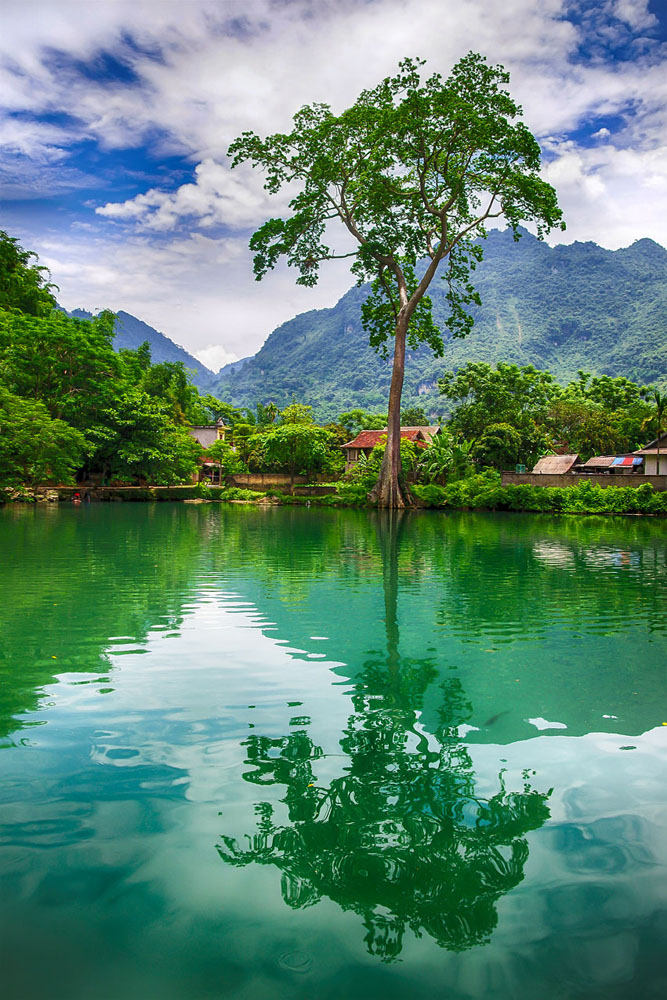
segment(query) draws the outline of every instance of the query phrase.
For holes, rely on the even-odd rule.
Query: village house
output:
[[[230,428],[220,419],[217,423],[208,425],[190,425],[189,430],[190,434],[199,442],[203,449],[210,447],[215,441],[220,439],[224,440]]]
[[[363,430],[351,441],[341,446],[346,456],[345,472],[349,471],[359,460],[363,454],[368,459],[374,447],[386,438],[388,432],[386,428],[379,430]],[[421,447],[425,447],[432,443],[434,437],[439,433],[440,429],[438,425],[428,426],[401,426],[400,431],[401,438],[412,441]]]
[[[208,448],[217,440],[223,440],[231,429],[220,419],[217,423],[209,425],[193,425],[189,426],[189,432],[199,443],[204,451]],[[196,475],[194,481],[208,482],[213,485],[221,485],[219,464],[202,456],[199,472]]]
[[[584,474],[607,474],[612,475],[642,474],[643,458],[636,455],[630,454],[628,455],[620,455],[594,456],[581,465],[576,466],[574,471]]]
[[[644,470],[646,475],[663,475],[667,474],[667,432],[662,435],[634,453],[637,456],[642,456],[644,460]]]

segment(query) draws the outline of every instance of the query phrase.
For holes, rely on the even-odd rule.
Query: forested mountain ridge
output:
[[[154,363],[170,362],[174,363],[181,362],[192,374],[192,382],[205,392],[215,378],[215,374],[182,347],[160,332],[127,312],[121,310],[115,314],[113,346],[115,350],[127,349],[135,350],[144,342],[148,342],[151,350],[151,356]],[[92,319],[92,313],[82,309],[76,309],[69,313],[72,317],[82,319]]]
[[[581,369],[597,374],[622,375],[642,383],[661,382],[667,375],[667,250],[647,238],[613,252],[591,242],[551,247],[525,231],[517,244],[509,231],[491,231],[484,245],[485,257],[473,276],[483,304],[474,310],[475,326],[466,339],[446,339],[444,357],[436,358],[425,346],[407,356],[404,405],[418,402],[434,415],[445,409],[435,383],[444,370],[457,369],[468,361],[509,362],[550,370],[559,381],[566,382]],[[375,411],[386,407],[392,365],[370,348],[360,320],[360,308],[368,288],[352,288],[333,308],[303,313],[274,330],[260,351],[241,368],[229,368],[211,383],[211,392],[239,406],[272,400],[282,407],[293,398],[311,403],[320,419],[329,419],[356,405]],[[445,285],[436,279],[431,287],[434,318],[443,331],[446,314]]]

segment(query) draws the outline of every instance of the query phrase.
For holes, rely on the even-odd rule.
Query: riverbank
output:
[[[486,472],[444,486],[416,484],[411,487],[416,508],[532,512],[563,514],[592,514],[667,515],[667,493],[656,491],[649,482],[632,487],[595,484],[585,480],[575,486],[561,487],[538,486],[526,484],[502,485],[498,473]],[[162,487],[105,487],[84,491],[79,487],[38,488],[30,490],[0,490],[0,502],[30,502],[49,503],[81,501],[102,502],[224,502],[262,504],[370,508],[364,486],[342,482],[336,484],[300,485],[293,494],[274,489],[260,491],[236,487],[216,487],[203,484]]]

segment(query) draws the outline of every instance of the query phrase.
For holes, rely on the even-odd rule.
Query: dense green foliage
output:
[[[482,306],[473,310],[475,329],[463,340],[446,337],[443,360],[435,359],[425,347],[407,354],[403,405],[422,405],[432,422],[442,415],[445,405],[436,385],[444,370],[456,370],[470,361],[515,363],[549,370],[561,384],[576,378],[579,369],[599,375],[626,376],[639,383],[661,383],[667,376],[667,251],[651,240],[641,240],[628,248],[610,252],[592,243],[550,247],[524,231],[516,244],[509,232],[491,231],[484,243],[485,254],[474,275]],[[233,374],[226,372],[216,383],[215,393],[237,405],[254,405],[255,401],[272,399],[285,406],[293,396],[310,401],[319,420],[332,419],[337,413],[356,408],[386,412],[391,371],[389,363],[369,347],[359,318],[367,288],[352,289],[333,308],[303,313],[274,330],[258,354]],[[443,329],[448,307],[441,286],[435,283],[430,290],[435,320]]]
[[[445,372],[439,382],[440,390],[453,408],[448,424],[453,433],[471,442],[472,457],[478,466],[493,466],[499,469],[510,468],[518,461],[531,468],[537,459],[553,448],[579,455],[584,460],[595,454],[620,454],[635,450],[657,431],[659,421],[657,408],[651,401],[655,396],[655,390],[640,386],[623,377],[596,376],[579,371],[577,379],[563,387],[557,384],[550,373],[500,362],[494,367],[482,362],[472,362],[455,372]]]
[[[442,486],[432,485],[415,485],[412,492],[424,506],[432,507],[519,511],[534,511],[569,514],[603,514],[624,513],[667,514],[667,493],[655,491],[649,482],[636,487],[599,486],[585,479],[575,486],[561,487],[545,487],[522,484],[502,486],[499,473],[487,472]]]
[[[212,417],[181,363],[152,364],[147,343],[132,351],[113,351],[113,315],[107,312],[88,320],[70,317],[54,307],[53,299],[44,285],[41,268],[28,264],[32,255],[0,233],[1,276],[0,321],[0,425],[2,433],[0,452],[0,485],[70,482],[75,472],[83,482],[89,479],[174,483],[188,481],[197,467],[201,449],[188,430],[188,423],[208,423]]]
[[[297,475],[310,475],[327,470],[331,472],[339,471],[344,463],[333,432],[314,424],[311,407],[295,403],[283,409],[278,422],[265,424],[247,439],[248,465],[252,471],[271,471],[288,473],[292,478]]]
[[[84,436],[62,420],[52,419],[46,406],[38,400],[22,398],[10,392],[0,384],[0,485],[20,486],[24,485],[33,486],[49,478],[68,481],[82,461],[86,444]]]
[[[55,300],[50,290],[56,286],[47,281],[48,269],[31,262],[36,256],[35,252],[23,250],[16,238],[9,236],[5,231],[0,231],[0,310],[16,311],[35,316],[47,315],[54,308]]]

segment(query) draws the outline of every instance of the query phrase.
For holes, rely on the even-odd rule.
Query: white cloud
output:
[[[568,222],[567,240],[592,240],[612,249],[628,245],[638,238],[649,237],[662,244],[666,243],[665,220],[667,216],[667,144],[653,144],[644,148],[618,148],[609,143],[589,148],[577,148],[574,143],[568,141],[550,146],[556,157],[545,167],[544,175],[556,188]]]
[[[626,24],[635,31],[650,29],[658,24],[657,19],[655,15],[648,10],[648,0],[615,0],[612,9],[614,16]]]
[[[228,364],[239,360],[238,355],[232,352],[228,352],[225,348],[218,344],[211,344],[197,352],[196,357],[207,367],[211,370],[217,373],[221,368]]]
[[[511,90],[524,105],[526,123],[546,145],[545,176],[556,185],[568,226],[566,239],[593,239],[612,248],[646,235],[667,244],[667,217],[664,136],[667,132],[667,52],[649,37],[656,21],[645,0],[607,0],[594,4],[555,0],[505,0],[501,5],[482,0],[393,0],[273,3],[269,0],[173,3],[126,0],[95,4],[71,0],[26,3],[5,0],[0,48],[0,88],[7,111],[69,114],[61,126],[6,117],[0,139],[25,166],[19,172],[13,159],[1,174],[6,198],[82,186],[88,179],[68,166],[69,143],[94,137],[103,150],[151,144],[154,150],[187,155],[193,165],[193,180],[178,187],[150,184],[135,198],[98,205],[94,230],[75,229],[49,236],[32,223],[29,245],[45,249],[69,305],[110,305],[134,312],[192,350],[206,351],[215,345],[240,356],[254,352],[271,329],[300,310],[331,303],[351,283],[344,264],[322,272],[321,286],[312,292],[294,287],[294,273],[281,268],[256,285],[244,235],[234,239],[228,235],[280,212],[285,203],[267,197],[260,175],[227,168],[226,153],[230,140],[248,128],[263,134],[289,128],[293,112],[305,102],[325,101],[338,111],[392,70],[406,53],[426,57],[429,69],[447,73],[454,61],[472,47],[511,71]],[[136,81],[131,85],[92,80],[52,55],[59,50],[75,60],[92,61],[102,49],[124,62]],[[618,126],[597,128],[593,149],[569,136],[583,125],[593,131],[598,116],[619,118]],[[605,46],[636,40],[635,59],[626,62],[605,58]],[[589,40],[592,56],[582,61],[579,46]],[[571,7],[583,17],[582,25],[567,19]],[[228,233],[223,241],[210,238],[219,226]]]
[[[331,306],[353,283],[345,262],[335,262],[318,287],[310,290],[294,284],[294,273],[280,266],[260,284],[253,280],[251,254],[240,241],[211,239],[199,233],[154,244],[146,235],[110,239],[100,227],[94,235],[73,228],[64,238],[58,234],[22,241],[37,251],[59,287],[58,301],[69,310],[82,306],[94,312],[103,308],[122,309],[140,318],[196,355],[217,345],[232,360],[254,354],[274,328],[300,312]]]
[[[286,206],[286,197],[272,198],[263,189],[261,177],[250,168],[242,166],[234,170],[209,158],[198,164],[195,170],[195,182],[182,185],[172,193],[155,188],[122,203],[108,203],[96,209],[97,214],[124,221],[131,220],[150,230],[167,231],[175,229],[184,218],[195,219],[198,225],[207,228],[217,224],[233,229],[245,229],[258,224],[271,213],[281,212]]]

